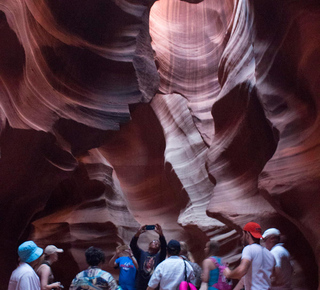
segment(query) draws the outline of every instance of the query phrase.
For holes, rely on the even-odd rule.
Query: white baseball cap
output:
[[[59,253],[65,252],[62,250],[64,249],[60,249],[53,245],[49,245],[45,248],[44,252],[46,255],[50,255],[56,252]]]
[[[270,228],[268,229],[263,233],[262,238],[264,239],[271,235],[280,236],[281,234],[279,230],[275,228]]]

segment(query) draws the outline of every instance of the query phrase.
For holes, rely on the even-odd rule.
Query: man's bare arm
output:
[[[229,279],[236,279],[240,280],[247,272],[251,264],[251,261],[247,259],[242,259],[240,265],[236,268],[233,270],[228,269],[230,268],[225,268],[224,272],[222,273]]]

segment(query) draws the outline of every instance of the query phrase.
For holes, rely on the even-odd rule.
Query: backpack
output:
[[[181,282],[179,286],[179,290],[197,290],[197,288],[191,283],[187,277],[187,273],[186,264],[185,260],[183,259],[185,269],[184,270],[184,281]]]
[[[231,290],[233,286],[232,280],[227,279],[223,274],[224,269],[228,266],[221,264],[220,265],[214,257],[210,257],[210,258],[214,263],[217,268],[218,268],[219,272],[218,282],[212,285],[212,287],[214,287],[220,290]]]

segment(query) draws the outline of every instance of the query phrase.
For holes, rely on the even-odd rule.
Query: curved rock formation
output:
[[[294,289],[314,289],[318,288],[319,242],[319,95],[320,5],[315,1],[289,1],[217,0],[213,1],[147,0],[86,0],[68,1],[0,0],[0,149],[0,213],[2,234],[0,251],[2,270],[0,277],[1,285],[6,285],[17,260],[16,247],[26,239],[33,239],[41,246],[54,244],[65,249],[54,269],[55,274],[67,288],[74,275],[85,267],[84,250],[92,244],[101,247],[109,258],[119,243],[128,243],[140,224],[161,223],[167,240],[173,238],[186,241],[199,264],[203,258],[203,246],[211,237],[222,242],[221,253],[233,266],[239,261],[241,227],[251,219],[260,223],[264,229],[275,226],[287,237],[286,244],[295,262]],[[141,247],[145,247],[154,234],[150,232],[140,237]]]

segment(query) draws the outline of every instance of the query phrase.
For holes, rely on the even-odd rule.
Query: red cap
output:
[[[259,224],[252,222],[250,222],[246,224],[243,229],[245,231],[250,232],[253,237],[258,238],[262,238],[262,232],[261,228]]]

